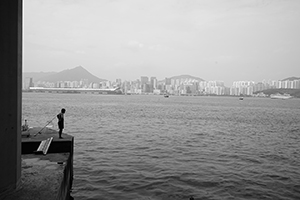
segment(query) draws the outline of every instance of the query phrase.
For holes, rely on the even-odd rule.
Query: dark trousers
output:
[[[64,125],[63,121],[59,121],[58,123],[59,133],[59,138],[61,138],[62,133],[64,126]]]
[[[59,138],[61,138],[62,133],[63,129],[59,129]]]

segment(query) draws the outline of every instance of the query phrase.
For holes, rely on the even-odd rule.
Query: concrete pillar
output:
[[[0,103],[0,199],[4,194],[13,190],[18,186],[21,174],[21,122],[22,90],[21,92],[22,84],[22,0],[0,0],[0,81],[1,94]]]

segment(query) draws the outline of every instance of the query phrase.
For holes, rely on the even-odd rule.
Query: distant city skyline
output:
[[[253,81],[237,81],[233,83],[231,87],[226,87],[223,81],[206,81],[190,76],[180,76],[168,78],[160,82],[154,77],[141,76],[140,80],[128,81],[122,81],[120,78],[115,81],[107,81],[103,80],[100,82],[89,81],[88,78],[83,78],[79,81],[74,79],[67,81],[67,79],[59,81],[49,79],[46,81],[41,80],[34,83],[32,78],[24,78],[22,89],[28,91],[51,92],[68,92],[83,93],[90,92],[98,94],[106,94],[110,92],[117,94],[150,94],[159,95],[163,94],[178,95],[191,95],[196,96],[207,95],[211,95],[224,96],[222,95],[238,96],[243,95],[265,97],[264,90],[273,89],[296,89],[295,95],[298,96],[297,92],[300,88],[300,79],[287,80],[281,81],[264,81],[257,83]],[[64,74],[68,77],[66,73]]]
[[[159,81],[163,81],[167,78],[170,78],[178,76],[186,75],[191,76],[197,78],[203,79],[205,81],[220,81],[224,82],[224,85],[228,87],[232,86],[236,82],[242,82],[244,81],[249,82],[253,82],[257,83],[265,81],[267,82],[270,81],[281,81],[284,79],[288,78],[295,77],[299,79],[300,79],[300,76],[293,76],[285,77],[278,79],[271,79],[265,78],[261,80],[256,81],[249,79],[250,80],[245,80],[237,79],[232,82],[228,84],[223,80],[215,80],[217,79],[208,80],[202,77],[198,77],[192,74],[179,74],[181,75],[168,76],[161,79],[158,79],[157,76],[151,76],[143,75],[131,80],[126,79],[118,78],[112,80],[106,79],[108,81],[114,82],[117,80],[121,80],[122,82],[127,81],[131,81],[142,80],[143,78],[147,78],[150,80],[151,77],[153,77],[157,79]],[[52,71],[50,72],[59,73],[67,70],[71,70],[69,69],[64,69],[64,70],[56,72]],[[22,72],[25,73],[33,73],[31,72]],[[26,78],[33,78],[28,76],[27,76]],[[97,77],[101,79],[104,77]],[[32,72],[35,73],[40,73],[38,72]],[[40,72],[43,73],[48,73],[46,72]],[[80,65],[79,67],[81,67]],[[63,81],[62,79],[61,81]],[[35,80],[34,81],[35,83]]]
[[[160,1],[132,0],[116,1],[78,0],[74,1],[68,0],[25,0],[24,7],[23,42],[24,46],[23,63],[23,72],[40,72],[59,71],[81,65],[97,77],[109,80],[115,80],[119,78],[123,80],[134,80],[144,76],[153,76],[160,80],[169,77],[187,74],[207,80],[220,80],[229,86],[235,81],[246,80],[258,82],[264,79],[269,80],[280,80],[288,77],[300,75],[300,59],[298,55],[300,51],[300,11],[300,1],[294,0],[285,1],[277,0],[219,0],[211,1],[207,0],[173,1],[166,0]]]

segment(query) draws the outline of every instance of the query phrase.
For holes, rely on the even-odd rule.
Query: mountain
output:
[[[194,79],[200,81],[204,81],[202,78],[196,77],[189,75],[180,75],[178,76],[174,76],[169,78],[172,79]]]
[[[286,78],[281,81],[284,81],[289,80],[290,81],[299,80],[300,78],[300,77],[288,77],[290,78]]]
[[[35,81],[33,82],[42,81],[48,82],[67,81],[79,81],[83,79],[88,79],[88,82],[97,82],[106,81],[105,79],[101,79],[93,75],[81,66],[79,66],[72,69],[63,70],[63,71],[57,73],[51,74],[47,76],[40,77],[32,81]]]

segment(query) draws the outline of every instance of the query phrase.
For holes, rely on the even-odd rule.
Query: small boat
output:
[[[164,94],[164,97],[167,98],[170,96],[168,94]]]
[[[239,97],[239,100],[243,100],[244,98],[243,97]]]
[[[292,98],[293,97],[289,94],[285,94],[287,93],[283,94],[278,93],[276,94],[271,94],[270,97],[272,99],[282,99],[283,100]]]

